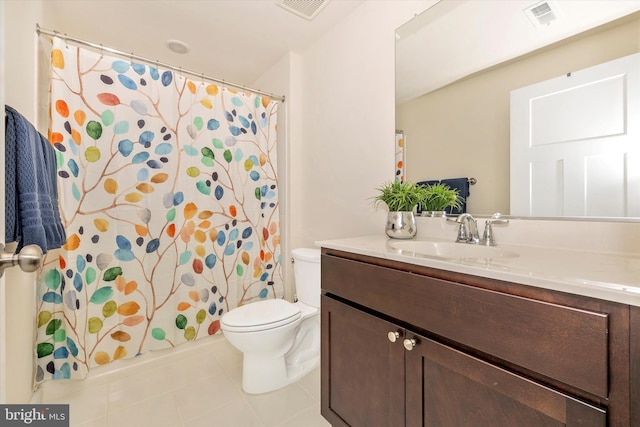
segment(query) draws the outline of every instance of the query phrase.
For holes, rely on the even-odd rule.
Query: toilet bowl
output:
[[[294,304],[282,299],[264,300],[238,307],[223,315],[221,319],[221,330],[228,341],[243,353],[243,371],[242,386],[244,391],[251,394],[258,394],[276,390],[294,382],[319,366],[320,349],[320,249],[300,248],[292,251],[295,281],[298,299]]]

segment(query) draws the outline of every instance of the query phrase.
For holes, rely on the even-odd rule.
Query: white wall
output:
[[[375,195],[375,188],[394,178],[395,145],[395,29],[425,8],[425,1],[380,1],[365,2],[330,32],[303,52],[302,61],[299,110],[302,118],[299,124],[299,133],[291,134],[291,189],[290,223],[292,247],[313,245],[315,241],[320,240],[378,233],[384,229],[386,212],[373,210],[370,198]]]
[[[298,104],[299,92],[296,88],[297,84],[300,66],[300,56],[290,52],[268,70],[256,81],[250,85],[255,88],[267,88],[275,94],[285,96],[285,101],[278,106],[278,133],[277,144],[279,192],[281,236],[281,266],[283,270],[285,299],[293,301],[295,293],[294,279],[290,261],[290,248],[288,236],[290,236],[289,216],[290,197],[289,193],[290,183],[290,146],[291,136],[299,133],[296,124],[300,119]]]
[[[2,47],[5,63],[5,78],[0,89],[4,94],[4,101],[13,107],[33,123],[37,125],[38,107],[36,96],[37,44],[36,23],[43,21],[42,0],[21,1],[17,0],[4,0],[4,25],[5,43]],[[5,400],[9,403],[28,403],[31,397],[33,374],[33,360],[35,337],[35,273],[25,274],[15,267],[6,270],[4,287],[6,310],[0,313],[4,318],[0,320],[5,329],[4,343],[6,348],[6,378],[1,379],[7,384]],[[38,129],[46,134],[46,123],[44,128]]]

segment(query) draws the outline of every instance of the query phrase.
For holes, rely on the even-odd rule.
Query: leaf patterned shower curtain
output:
[[[62,250],[48,252],[38,285],[37,346],[36,382],[61,378],[83,378],[91,368],[152,350],[170,347],[218,332],[220,315],[232,308],[263,298],[281,298],[283,291],[280,258],[280,236],[276,148],[277,104],[268,98],[189,80],[173,72],[68,45],[58,38],[53,38],[50,73],[51,121],[49,139],[56,148],[61,212],[68,238]]]
[[[395,180],[400,182],[404,182],[405,167],[404,169],[405,159],[404,149],[405,145],[405,136],[403,130],[396,130],[395,139]]]

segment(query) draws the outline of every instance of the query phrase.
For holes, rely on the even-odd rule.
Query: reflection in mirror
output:
[[[404,182],[405,178],[404,173],[405,153],[404,146],[404,132],[401,130],[396,130],[395,137],[395,180],[397,181]]]
[[[640,2],[578,0],[549,2],[558,6],[554,11],[558,19],[548,25],[535,26],[523,10],[541,2],[521,1],[464,1],[446,0],[437,4],[397,30],[396,53],[396,127],[405,133],[405,176],[408,181],[418,181],[466,176],[478,178],[467,201],[469,211],[475,214],[510,213],[510,91],[640,52]],[[518,47],[515,41],[521,41],[525,45]]]

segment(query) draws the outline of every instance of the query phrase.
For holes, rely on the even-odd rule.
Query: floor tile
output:
[[[246,400],[253,409],[256,414],[266,427],[274,427],[290,418],[294,414],[309,408],[317,402],[297,384],[293,384],[277,391],[258,395],[247,395]]]
[[[181,426],[182,423],[175,399],[172,392],[168,392],[155,396],[147,400],[141,401],[134,405],[115,409],[107,413],[107,427],[171,427]]]
[[[331,427],[331,425],[321,416],[320,411],[320,407],[318,403],[310,408],[294,416],[290,419],[279,425],[276,427]]]
[[[217,360],[224,366],[237,365],[242,365],[242,353],[225,339],[223,339],[218,341],[213,345],[209,347],[209,349]]]
[[[264,426],[254,413],[248,403],[243,399],[239,399],[228,403],[218,408],[209,411],[193,419],[189,419],[184,422],[184,427],[262,427]]]
[[[138,402],[146,400],[167,392],[170,383],[168,375],[164,370],[158,369],[154,371],[152,370],[137,373],[133,372],[129,375],[123,378],[118,379],[109,384],[109,390],[108,399],[109,411],[138,404]]]
[[[80,387],[79,391],[74,391],[68,387],[64,387],[67,392],[64,394],[57,394],[47,399],[44,403],[61,404],[69,404],[69,413],[70,423],[77,424],[84,423],[94,419],[106,416],[107,410],[107,396],[108,384],[104,384],[94,387]]]
[[[203,352],[182,358],[178,361],[163,366],[168,371],[171,381],[173,387],[181,387],[190,383],[201,379],[205,377],[221,377],[226,375],[224,370],[218,361],[207,352]]]
[[[225,404],[235,400],[243,400],[243,394],[239,388],[225,375],[218,375],[199,379],[174,390],[177,404],[183,419],[190,419],[203,414],[213,409],[219,408]]]
[[[43,403],[68,403],[70,407],[70,427],[300,427],[326,427],[330,425],[320,416],[320,369],[316,369],[298,382],[280,390],[259,395],[250,395],[242,392],[242,353],[229,344],[221,334],[194,344],[189,343],[172,350],[155,352],[104,370],[97,368],[83,381],[48,381],[41,385],[40,392]]]
[[[106,416],[87,421],[82,423],[70,422],[70,427],[106,427],[107,425],[107,420]]]
[[[298,381],[298,385],[311,395],[313,399],[319,402],[321,398],[320,393],[321,388],[320,373],[320,368],[318,367],[310,373],[305,376]]]

